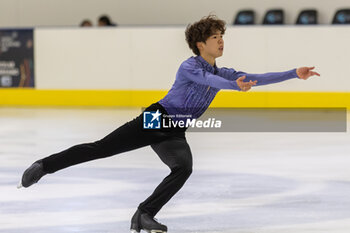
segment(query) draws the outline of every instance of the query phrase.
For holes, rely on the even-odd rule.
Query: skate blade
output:
[[[166,231],[158,230],[144,230],[148,233],[168,233]]]
[[[135,230],[131,230],[131,233],[140,233],[140,231]]]
[[[20,180],[17,186],[17,189],[19,189],[23,187],[23,186],[21,181]]]

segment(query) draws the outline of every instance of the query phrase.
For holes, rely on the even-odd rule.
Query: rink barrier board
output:
[[[0,89],[0,106],[41,106],[56,107],[63,106],[116,107],[144,107],[159,100],[165,96],[168,91],[156,90],[48,90],[26,89]],[[350,93],[346,92],[343,93],[339,92],[254,92],[220,91],[212,103],[210,107],[345,107],[350,110]]]

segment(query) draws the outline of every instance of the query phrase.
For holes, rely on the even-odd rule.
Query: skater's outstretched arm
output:
[[[280,82],[288,80],[294,78],[298,78],[306,80],[310,77],[315,75],[320,76],[320,74],[311,70],[315,68],[313,67],[300,67],[300,68],[287,71],[283,72],[272,72],[261,74],[252,74],[240,71],[237,71],[233,69],[223,68],[221,68],[220,72],[222,76],[223,76],[227,79],[233,80],[237,80],[239,77],[246,76],[245,81],[257,81],[257,86],[262,85],[266,85]]]

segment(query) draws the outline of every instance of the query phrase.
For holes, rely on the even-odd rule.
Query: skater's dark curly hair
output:
[[[186,40],[190,48],[196,55],[200,55],[199,49],[198,48],[196,44],[198,42],[204,42],[212,35],[219,31],[223,34],[224,34],[226,29],[225,25],[225,21],[218,19],[217,16],[213,15],[209,15],[209,16],[203,18],[199,21],[188,25],[185,32]]]

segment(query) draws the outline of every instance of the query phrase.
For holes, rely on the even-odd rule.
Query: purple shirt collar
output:
[[[217,74],[217,69],[218,69],[215,62],[214,66],[210,65],[205,59],[200,56],[195,56],[197,57],[193,57],[205,68],[205,70],[215,74],[216,72]]]

